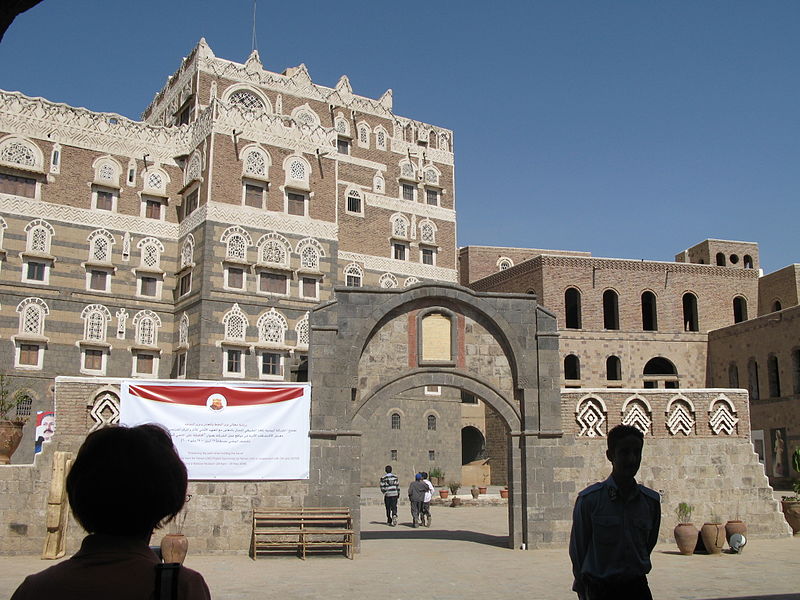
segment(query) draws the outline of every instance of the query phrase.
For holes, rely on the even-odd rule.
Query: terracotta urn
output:
[[[447,499],[449,496],[449,490],[443,489],[439,491],[440,497],[440,498],[445,499]]]
[[[165,563],[182,563],[185,559],[188,549],[188,540],[184,534],[167,534],[162,538],[161,545],[161,549],[162,557]]]
[[[481,495],[485,495],[487,492],[487,487],[485,486],[478,486],[478,490]]]
[[[730,540],[732,535],[737,534],[746,535],[747,531],[747,526],[745,522],[741,520],[736,519],[734,520],[729,520],[725,525],[726,542],[730,545]]]
[[[500,497],[504,499],[507,499],[508,497],[509,490],[506,488],[504,488],[500,490]]]
[[[710,554],[721,554],[723,548],[725,543],[725,525],[721,523],[705,523],[701,529],[701,537],[706,550]]]
[[[451,501],[450,507],[457,507],[462,505],[462,499],[458,497],[454,496],[454,497]]]
[[[680,554],[685,555],[692,555],[697,544],[699,532],[697,528],[691,523],[680,523],[673,529],[674,537],[679,550]]]
[[[800,535],[800,500],[782,500],[781,503],[784,516],[791,528],[794,536]]]
[[[10,463],[11,457],[18,447],[21,441],[23,434],[23,423],[8,421],[0,421],[0,465],[6,465]]]

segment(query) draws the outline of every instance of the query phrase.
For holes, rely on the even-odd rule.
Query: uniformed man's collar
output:
[[[609,498],[613,501],[622,496],[616,483],[613,477],[611,475],[605,480],[604,484],[608,492]],[[634,481],[635,490],[639,491],[639,485]],[[631,497],[635,497],[635,494],[632,494]]]

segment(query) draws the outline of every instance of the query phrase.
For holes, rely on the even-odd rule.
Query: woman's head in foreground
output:
[[[114,426],[103,428],[89,434],[82,445],[68,475],[66,484],[69,501],[76,519],[90,533],[147,536],[156,528],[173,519],[185,504],[187,489],[187,471],[173,444],[169,433],[158,425],[148,424],[135,427]]]

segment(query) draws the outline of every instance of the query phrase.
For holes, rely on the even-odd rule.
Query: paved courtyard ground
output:
[[[351,561],[339,556],[313,556],[304,561],[288,556],[270,556],[254,561],[245,556],[197,556],[190,554],[185,564],[204,574],[215,599],[245,600],[270,598],[343,600],[364,599],[406,600],[412,598],[463,599],[473,597],[540,600],[572,599],[570,563],[565,549],[519,551],[506,548],[507,520],[505,507],[488,506],[434,509],[432,528],[411,528],[407,507],[401,507],[400,522],[395,529],[384,524],[383,507],[372,504],[362,507],[362,552]],[[741,555],[681,557],[672,544],[658,545],[654,554],[651,584],[656,600],[703,600],[737,598],[772,600],[800,600],[800,538],[751,539]],[[0,598],[8,598],[25,575],[43,569],[53,563],[33,557],[0,557]]]

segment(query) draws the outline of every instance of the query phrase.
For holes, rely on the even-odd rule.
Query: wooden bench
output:
[[[251,544],[251,555],[254,559],[261,555],[273,552],[296,552],[301,559],[305,559],[307,551],[342,551],[347,558],[353,559],[353,544],[354,532],[349,508],[305,507],[301,508],[281,508],[253,510],[253,530]]]

